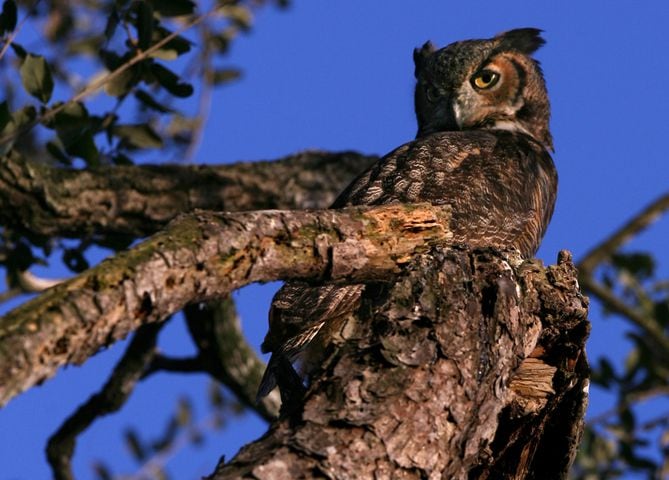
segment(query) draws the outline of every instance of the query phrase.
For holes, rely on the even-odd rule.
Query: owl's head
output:
[[[549,125],[550,107],[545,84],[539,63],[529,56],[545,43],[540,35],[541,31],[530,27],[504,32],[490,39],[461,41],[438,50],[429,42],[414,51],[415,71],[417,82],[415,94],[415,105],[418,122],[418,137],[439,131],[477,129],[500,129],[522,132],[529,135],[549,149],[553,148]]]

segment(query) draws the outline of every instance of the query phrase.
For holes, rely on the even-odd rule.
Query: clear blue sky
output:
[[[577,258],[669,187],[669,157],[665,144],[669,138],[666,116],[669,111],[669,3],[664,0],[637,2],[538,2],[534,1],[460,2],[445,1],[295,0],[293,7],[284,12],[271,8],[259,11],[252,34],[235,41],[229,62],[243,69],[244,79],[215,93],[210,118],[197,159],[201,164],[277,158],[303,149],[350,150],[383,154],[415,135],[412,105],[413,72],[412,49],[429,39],[441,46],[456,40],[485,37],[510,28],[531,26],[544,29],[548,44],[539,51],[553,107],[552,129],[556,146],[555,160],[561,180],[556,212],[538,256],[552,264],[559,249],[570,249]],[[43,452],[45,441],[67,414],[103,384],[124,347],[120,344],[93,358],[83,368],[67,368],[54,379],[14,400],[0,414],[0,480],[50,478]],[[161,432],[178,396],[186,394],[196,398],[196,414],[205,415],[205,377],[158,375],[139,387],[121,413],[95,423],[80,439],[74,463],[78,478],[91,478],[91,464],[95,458],[109,462],[117,473],[133,473],[134,467],[121,442],[124,427],[137,424],[149,436]],[[242,444],[263,434],[266,426],[250,414],[221,434],[213,435],[202,449],[185,448],[169,465],[174,478],[196,478],[212,471],[221,453],[230,458]],[[603,353],[622,363],[626,347],[620,322],[592,308],[593,330],[588,350],[592,361]],[[251,286],[239,294],[243,325],[254,345],[259,345],[266,328],[266,311],[274,286]],[[663,277],[669,277],[669,219],[663,219],[629,246],[655,252]],[[167,353],[186,354],[192,350],[181,322],[173,322],[161,339]],[[594,391],[590,412],[606,410],[607,396]],[[658,407],[666,411],[669,401]]]

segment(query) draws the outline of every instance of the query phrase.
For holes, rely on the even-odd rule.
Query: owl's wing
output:
[[[334,322],[353,313],[357,310],[364,285],[359,284],[342,286],[338,285],[313,286],[304,282],[288,282],[275,294],[269,314],[270,327],[261,348],[264,353],[273,352],[272,356],[265,371],[258,390],[257,396],[258,400],[270,393],[277,386],[277,378],[283,378],[287,392],[281,391],[283,396],[292,395],[290,391],[299,390],[301,386],[301,380],[289,364],[299,360],[300,355],[326,324]],[[302,365],[308,371],[309,365]]]
[[[281,352],[292,360],[292,356],[297,352],[317,334],[325,321],[334,318],[348,315],[357,307],[364,285],[332,285],[314,286],[304,282],[288,282],[277,292],[273,300],[269,315],[269,331],[261,347],[263,352]]]

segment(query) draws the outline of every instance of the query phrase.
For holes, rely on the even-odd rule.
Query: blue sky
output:
[[[210,118],[196,161],[200,163],[224,163],[242,160],[273,159],[305,149],[346,150],[383,154],[416,135],[412,103],[413,76],[412,49],[429,39],[439,46],[461,39],[487,37],[511,28],[531,26],[544,29],[548,44],[538,52],[547,80],[553,110],[552,127],[556,149],[554,157],[561,181],[555,214],[538,256],[552,264],[559,249],[570,249],[577,259],[648,203],[669,189],[669,156],[664,145],[669,137],[666,114],[669,110],[669,35],[669,2],[661,0],[642,2],[538,2],[534,1],[482,2],[337,0],[296,0],[288,12],[271,8],[259,10],[253,31],[235,42],[228,62],[243,69],[243,80],[215,92]],[[123,347],[119,344],[89,361],[83,368],[66,368],[56,378],[12,401],[0,414],[0,459],[3,465],[0,479],[31,479],[50,478],[42,452],[46,439],[75,407],[103,384],[115,360],[121,355]],[[97,458],[110,462],[118,473],[135,471],[122,445],[122,431],[133,423],[149,435],[160,433],[179,395],[203,397],[207,383],[203,376],[158,375],[139,387],[121,413],[97,422],[80,440],[74,466],[79,478],[91,478],[91,462]],[[213,435],[201,450],[186,449],[175,456],[169,467],[175,478],[196,478],[212,471],[220,454],[233,455],[240,445],[264,433],[265,425],[250,414],[221,434]],[[588,350],[592,360],[605,353],[621,364],[627,347],[621,322],[612,317],[603,318],[597,306],[591,312],[593,328]],[[249,287],[238,295],[244,328],[254,345],[259,345],[266,328],[266,311],[275,285]],[[662,276],[669,277],[669,219],[663,218],[630,245],[630,249],[649,249],[656,254]],[[185,354],[192,350],[180,321],[168,326],[161,340],[166,353]],[[593,391],[591,413],[607,409],[607,396]],[[207,412],[202,398],[194,405],[201,416]],[[667,411],[669,401],[655,407]]]

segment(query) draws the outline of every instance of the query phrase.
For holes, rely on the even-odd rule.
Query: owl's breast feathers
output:
[[[478,246],[516,247],[526,257],[532,256],[536,251],[552,214],[557,192],[557,174],[550,155],[543,146],[528,136],[518,132],[474,130],[470,131],[436,133],[403,145],[386,156],[352,182],[333,204],[332,209],[352,205],[374,205],[398,202],[405,203],[426,202],[451,205],[453,209],[451,228],[454,234],[454,242]]]
[[[452,218],[450,228],[454,235],[453,242],[475,246],[516,247],[525,258],[535,254],[553,211],[557,189],[557,174],[550,155],[542,145],[523,133],[497,130],[442,131],[407,143],[387,155],[352,182],[333,204],[332,209],[353,205],[370,205],[425,202],[452,205]],[[363,285],[341,286],[329,285],[314,287],[302,282],[289,282],[276,294],[270,314],[270,329],[263,345],[263,351],[277,353],[290,361],[295,361],[326,324],[345,317],[357,310],[363,289]],[[273,356],[258,395],[269,393],[276,383],[272,370]],[[303,370],[308,372],[311,366],[303,364]]]

